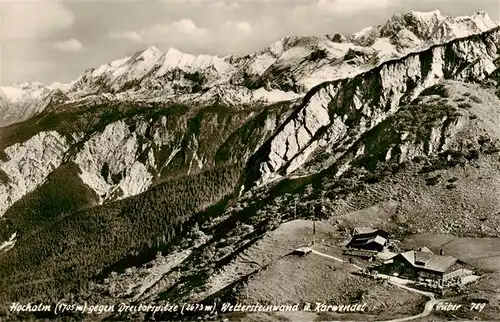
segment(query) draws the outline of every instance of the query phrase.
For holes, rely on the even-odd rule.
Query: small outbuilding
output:
[[[312,251],[312,249],[308,247],[298,247],[300,248],[296,248],[293,252],[293,254],[300,255],[300,256],[304,256],[311,253]]]
[[[353,232],[353,236],[347,245],[347,248],[352,248],[362,250],[372,251],[379,252],[383,251],[388,244],[388,240],[389,234],[384,231],[379,229],[363,228],[356,228]]]

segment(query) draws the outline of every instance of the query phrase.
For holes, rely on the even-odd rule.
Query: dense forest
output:
[[[95,207],[84,207],[93,197],[82,195],[80,204],[65,204],[66,197],[60,185],[54,184],[45,185],[43,192],[36,191],[26,196],[20,204],[17,214],[11,213],[6,218],[8,225],[2,225],[2,235],[7,235],[13,231],[18,231],[16,246],[10,251],[0,255],[0,300],[5,303],[20,300],[27,302],[43,301],[44,303],[55,302],[72,294],[77,294],[86,290],[88,281],[97,276],[115,263],[142,252],[155,245],[160,240],[167,245],[182,228],[182,224],[211,205],[233,192],[240,176],[240,165],[227,165],[207,170],[198,174],[169,180],[138,196]],[[27,209],[28,215],[21,213],[21,209]],[[79,206],[84,208],[74,211]],[[60,178],[53,179],[60,182]]]

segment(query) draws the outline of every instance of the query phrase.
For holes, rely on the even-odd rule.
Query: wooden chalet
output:
[[[380,252],[384,250],[384,249],[388,244],[389,233],[379,229],[363,228],[356,228],[353,232],[353,236],[347,245],[347,249],[354,249],[375,252]]]
[[[421,250],[411,250],[397,255],[385,263],[382,269],[383,272],[390,275],[397,273],[402,277],[415,280],[419,279],[436,281],[441,284],[452,283],[459,283],[461,278],[472,274],[472,271],[466,269],[464,263],[451,256],[436,255],[426,248]]]

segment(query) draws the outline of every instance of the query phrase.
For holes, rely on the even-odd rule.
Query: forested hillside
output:
[[[233,192],[240,174],[240,166],[236,164],[211,169],[199,174],[167,181],[138,196],[92,208],[86,208],[73,212],[61,202],[59,211],[50,213],[50,204],[40,203],[38,199],[30,200],[28,195],[23,205],[31,205],[30,217],[24,217],[21,211],[13,216],[9,216],[8,223],[2,226],[2,235],[6,234],[6,230],[17,230],[19,235],[15,248],[8,252],[0,254],[0,287],[3,291],[0,296],[2,302],[22,300],[50,302],[54,303],[70,294],[77,294],[86,289],[88,280],[95,277],[109,266],[132,255],[136,255],[160,244],[162,249],[167,249],[170,242],[177,234],[182,233],[182,224],[195,218],[196,214]],[[48,191],[40,194],[42,198],[52,192]],[[49,190],[50,186],[42,188]]]

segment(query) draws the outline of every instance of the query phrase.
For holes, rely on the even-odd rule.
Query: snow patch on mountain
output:
[[[112,90],[119,91],[130,82],[138,81],[153,71],[158,66],[159,60],[163,53],[155,47],[151,47],[126,61],[128,62],[120,66],[111,73],[108,82]]]
[[[11,86],[6,86],[0,87],[0,126],[5,126],[15,122],[23,121],[39,113],[44,110],[54,94],[57,94],[61,91],[46,86],[39,82],[35,82],[31,83],[15,84]]]
[[[296,99],[302,96],[291,91],[286,92],[275,89],[269,90],[269,91],[263,88],[260,88],[252,92],[253,97],[248,103],[252,101],[262,101],[272,103],[283,101],[288,101]]]
[[[180,100],[180,102],[189,103],[207,104],[208,103],[217,101],[225,104],[234,106],[241,105],[246,105],[258,103],[267,104],[271,104],[279,102],[290,101],[301,98],[303,95],[290,91],[284,91],[277,89],[271,89],[269,90],[262,88],[256,90],[252,90],[245,88],[241,88],[237,86],[224,84],[224,85],[215,86],[201,95],[197,95],[183,96]]]
[[[398,49],[392,44],[390,39],[388,38],[378,38],[371,47],[375,49],[375,50],[379,52],[379,57],[381,57],[386,60],[397,56],[399,53]]]
[[[162,77],[168,72],[178,69],[187,72],[196,73],[194,72],[202,71],[213,68],[219,78],[225,79],[227,77],[234,71],[234,67],[223,59],[217,56],[201,55],[196,56],[180,52],[180,51],[174,48],[170,48],[163,56],[163,62],[160,68],[155,72],[155,77]]]
[[[54,82],[47,86],[48,88],[53,89],[58,89],[62,91],[63,93],[69,90],[70,86],[70,84],[65,84],[58,82]]]
[[[2,95],[12,103],[16,103],[22,100],[25,95],[27,95],[26,91],[21,88],[12,86],[13,87],[1,87],[0,89],[2,93]],[[40,96],[40,91],[38,91],[33,93],[33,92],[28,94],[35,94],[32,96]]]
[[[262,75],[272,64],[276,62],[276,56],[266,52],[263,53],[259,55],[255,55],[252,59],[245,67],[246,70],[248,74],[253,75]]]
[[[3,152],[7,158],[0,158],[0,169],[5,175],[6,180],[0,181],[0,218],[4,214],[11,205],[18,200],[44,182],[48,175],[62,163],[65,154],[69,148],[65,138],[55,131],[41,132],[26,141],[22,143],[17,143],[4,149]]]
[[[11,103],[17,103],[23,100],[32,99],[40,99],[50,91],[48,87],[43,84],[39,82],[34,82],[28,83],[21,83],[23,84],[16,83],[11,86],[4,86],[0,87],[0,94]]]

